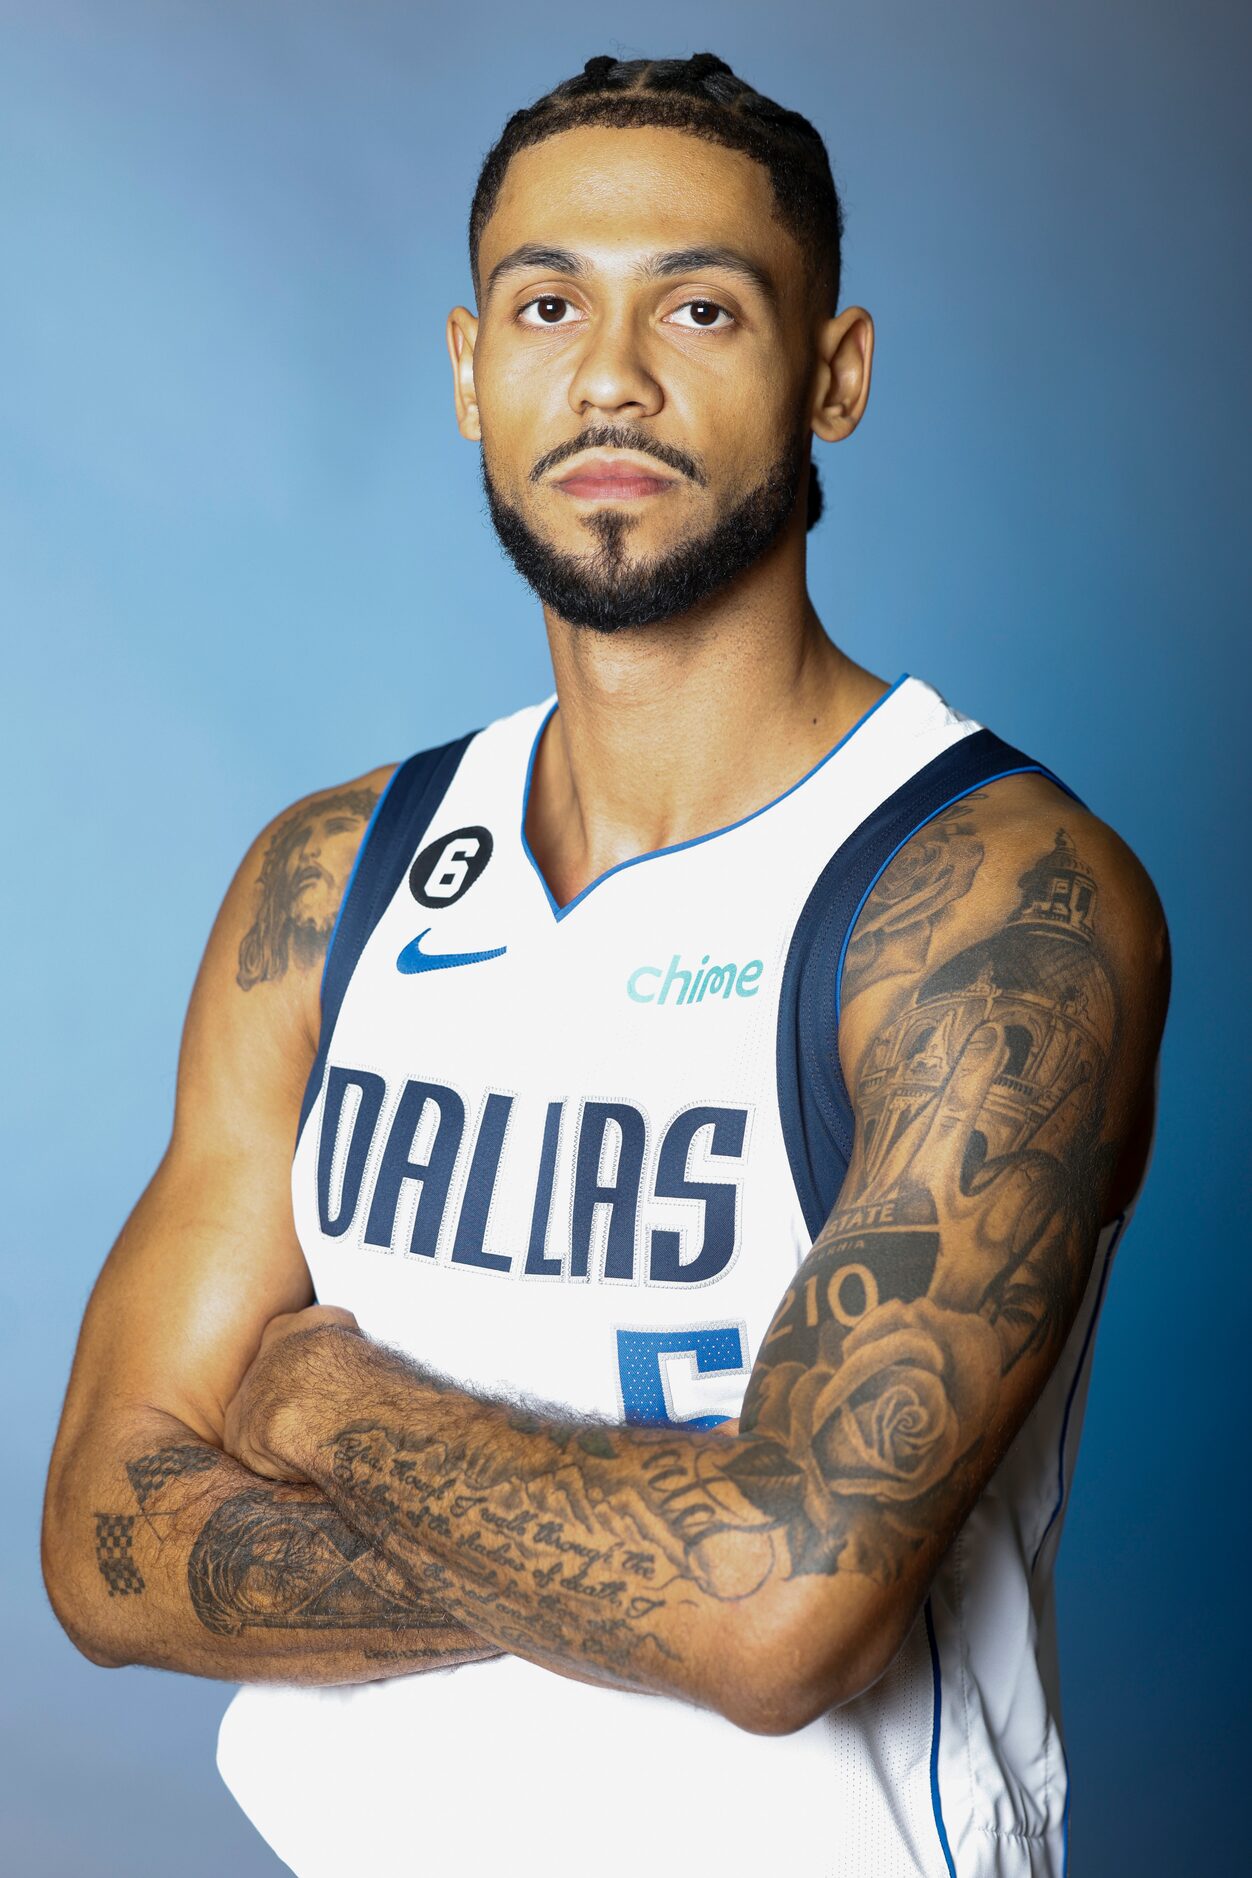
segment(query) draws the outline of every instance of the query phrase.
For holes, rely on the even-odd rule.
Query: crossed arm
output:
[[[859,1134],[840,1202],[773,1318],[748,1384],[738,1435],[613,1427],[479,1399],[358,1334],[342,1313],[302,1313],[300,1295],[271,1300],[260,1353],[210,1417],[210,1456],[170,1475],[156,1443],[126,1466],[134,1547],[163,1504],[140,1492],[159,1473],[178,1544],[164,1552],[203,1633],[247,1640],[287,1626],[312,1679],[335,1679],[315,1657],[312,1611],[378,1619],[350,1673],[369,1676],[506,1648],[564,1674],[698,1700],[763,1733],[790,1729],[871,1683],[900,1647],[936,1565],[1050,1374],[1084,1288],[1099,1227],[1127,1198],[1166,995],[1164,928],[1150,885],[1108,831],[1065,806],[1080,846],[1064,936],[1053,837],[1060,800],[1032,779],[960,805],[901,852],[864,909],[848,959],[841,1043]],[[254,1674],[227,1648],[225,1676]]]
[[[855,1151],[837,1206],[777,1310],[749,1380],[737,1434],[624,1428],[483,1399],[358,1333],[345,1313],[290,1314],[273,1323],[225,1416],[225,1445],[259,1475],[310,1483],[404,1584],[423,1587],[466,1632],[561,1673],[703,1702],[756,1732],[787,1732],[869,1685],[891,1662],[954,1535],[1051,1373],[1083,1292],[1101,1222],[1117,1214],[1135,1185],[1168,978],[1164,926],[1149,884],[1114,836],[1070,805],[1055,835],[1059,796],[1032,778],[965,801],[902,850],[864,909],[849,957],[841,1047],[857,1122]]]
[[[214,925],[191,1000],[181,1050],[175,1125],[169,1149],[105,1263],[87,1308],[49,1472],[43,1522],[43,1574],[54,1610],[76,1646],[101,1666],[138,1663],[235,1681],[358,1682],[498,1653],[495,1646],[467,1633],[434,1599],[428,1586],[402,1574],[338,1513],[316,1486],[263,1479],[222,1450],[224,1414],[269,1321],[309,1305],[313,1290],[290,1215],[290,1155],[302,1090],[315,1050],[319,967],[353,854],[387,772],[381,771],[296,805],[264,831],[244,859]]]

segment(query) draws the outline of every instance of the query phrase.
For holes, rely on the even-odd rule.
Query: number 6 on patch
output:
[[[672,1355],[694,1356],[696,1374],[743,1372],[746,1368],[741,1325],[729,1325],[660,1331],[617,1329],[616,1334],[620,1387],[626,1423],[635,1425],[710,1428],[732,1418],[720,1413],[677,1418],[673,1413],[664,1357]]]

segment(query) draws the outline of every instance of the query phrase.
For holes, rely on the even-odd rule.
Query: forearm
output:
[[[366,1338],[339,1331],[315,1331],[294,1339],[283,1379],[288,1406],[276,1408],[274,1454],[286,1454],[413,1584],[427,1584],[458,1620],[508,1650],[567,1676],[687,1698],[763,1731],[794,1724],[771,1706],[772,1639],[785,1633],[807,1593],[776,1570],[775,1539],[761,1515],[736,1487],[724,1464],[741,1444],[712,1432],[640,1429],[539,1417],[468,1396]],[[309,1387],[289,1388],[301,1368]]]
[[[495,1647],[469,1634],[429,1592],[418,1573],[401,1576],[314,1486],[264,1480],[169,1416],[149,1412],[128,1422],[123,1433],[68,1460],[51,1475],[44,1522],[44,1574],[58,1617],[80,1649],[106,1667],[135,1663],[225,1680],[324,1684],[362,1682],[495,1655]]]

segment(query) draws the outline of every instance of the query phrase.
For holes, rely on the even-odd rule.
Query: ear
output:
[[[853,305],[824,323],[818,336],[818,354],[814,378],[811,422],[813,432],[823,441],[839,441],[851,434],[859,421],[868,399],[874,339],[873,321],[865,309]]]
[[[446,326],[446,339],[453,372],[454,398],[458,428],[462,436],[471,441],[481,441],[481,430],[473,376],[473,356],[478,324],[476,316],[463,306],[457,306],[449,314]]]

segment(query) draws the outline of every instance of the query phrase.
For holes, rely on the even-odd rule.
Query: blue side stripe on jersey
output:
[[[932,1809],[940,1844],[950,1878],[956,1878],[956,1872],[944,1821],[938,1775],[941,1720],[942,1686],[939,1656],[933,1618],[931,1599],[927,1597],[924,1607],[925,1623],[932,1665],[933,1701],[932,1733],[930,1755],[930,1782]]]
[[[332,934],[323,971],[318,1049],[304,1093],[296,1138],[298,1142],[323,1082],[330,1042],[349,981],[367,941],[405,873],[446,792],[475,731],[441,747],[415,754],[399,765],[377,803],[357,853]]]
[[[777,1087],[781,1124],[796,1191],[808,1229],[815,1239],[835,1203],[853,1149],[853,1117],[839,1056],[840,982],[850,934],[869,894],[893,856],[935,815],[980,787],[1009,774],[1039,773],[1073,795],[1052,773],[986,730],[977,730],[941,752],[866,818],[823,868],[797,921],[786,961],[780,998],[777,1043]]]
[[[523,793],[521,824],[521,843],[527,859],[540,883],[555,918],[560,921],[609,878],[626,869],[663,856],[677,853],[731,833],[774,808],[803,786],[827,764],[890,698],[910,675],[904,672],[816,764],[780,795],[736,821],[697,837],[631,857],[614,865],[593,880],[563,907],[558,905],[535,859],[526,835],[526,825],[534,767],[542,735],[557,708],[555,703],[545,716],[534,739],[527,767]]]
[[[1070,1416],[1100,1313],[1114,1255],[1126,1222],[1125,1213],[1118,1217],[1105,1254],[1095,1300],[1066,1400],[1059,1441],[1057,1497],[1050,1515],[1038,1541],[1031,1563],[1031,1574],[1036,1570],[1046,1540],[1062,1510],[1065,1498],[1065,1459]]]

